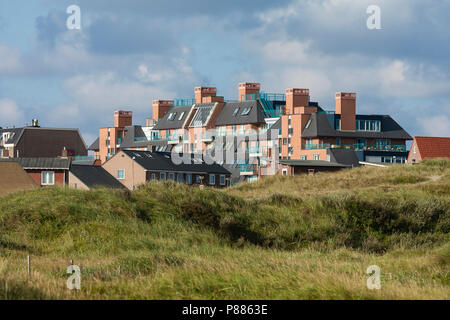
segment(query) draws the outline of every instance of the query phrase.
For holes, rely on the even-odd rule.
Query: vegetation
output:
[[[395,165],[388,168],[366,168],[292,177],[274,176],[255,183],[239,185],[226,190],[200,189],[168,182],[152,182],[132,192],[101,189],[86,191],[58,188],[48,188],[11,194],[0,199],[0,299],[449,299],[450,227],[450,160],[437,159],[412,166]],[[81,290],[68,291],[66,269],[71,259],[81,267]],[[366,286],[366,268],[374,264],[381,267],[381,290],[369,290]],[[26,255],[31,255],[31,278],[27,274]]]

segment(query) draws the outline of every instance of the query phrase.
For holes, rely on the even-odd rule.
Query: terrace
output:
[[[343,144],[339,145],[327,143],[321,144],[310,144],[302,145],[302,149],[305,150],[328,149],[352,149],[356,151],[382,151],[407,152],[406,145],[377,145],[355,144],[351,145],[347,144]]]

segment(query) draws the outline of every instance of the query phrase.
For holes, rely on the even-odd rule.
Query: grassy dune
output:
[[[362,168],[312,176],[283,177],[274,176],[252,184],[243,184],[226,190],[198,189],[179,184],[154,182],[130,192],[103,189],[84,191],[59,188],[49,188],[12,194],[0,199],[0,299],[450,299],[450,160],[432,160],[413,166],[394,166],[387,168]],[[71,259],[81,267],[82,279],[80,292],[66,289],[66,269]],[[373,263],[381,267],[381,290],[367,290],[365,269]],[[31,255],[32,273],[28,278],[26,255]]]

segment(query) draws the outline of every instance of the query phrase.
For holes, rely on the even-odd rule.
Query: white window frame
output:
[[[53,171],[42,171],[41,174],[41,185],[47,186],[56,184],[55,183],[55,172]],[[48,182],[48,178],[43,178],[47,176],[47,174],[51,174],[52,181],[50,182]]]
[[[117,172],[117,179],[120,180],[125,180],[125,169],[118,169]],[[120,172],[123,171],[123,175],[122,179],[119,175],[119,171]]]
[[[313,160],[320,160],[320,154],[314,154],[313,156]]]
[[[211,185],[215,185],[216,183],[215,178],[216,180],[216,178],[215,174],[209,174],[209,184]],[[211,182],[212,181],[214,182]]]

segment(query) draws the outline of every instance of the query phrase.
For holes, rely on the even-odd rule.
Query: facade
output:
[[[71,158],[14,158],[12,159],[0,160],[0,162],[7,161],[14,161],[18,163],[32,179],[37,186],[51,186],[58,185],[62,186],[67,185],[69,177],[69,171],[71,163]]]
[[[87,147],[78,129],[44,128],[39,127],[35,121],[34,126],[18,128],[12,128],[0,129],[0,157],[7,158],[23,158],[46,157],[50,158],[57,157],[61,155],[62,150],[66,150],[68,156],[80,155],[84,156],[87,155]]]
[[[69,187],[76,189],[85,190],[89,190],[93,188],[102,187],[106,188],[121,189],[125,187],[109,173],[106,170],[99,166],[86,165],[82,165],[72,164],[69,174]]]
[[[413,141],[409,153],[408,160],[408,164],[413,164],[418,163],[424,159],[439,158],[450,158],[450,137],[428,137],[416,136]]]
[[[38,187],[34,181],[16,161],[8,160],[0,160],[0,196],[2,196],[14,192],[25,190],[30,190]]]
[[[138,186],[153,180],[170,180],[191,185],[201,185],[221,188],[230,185],[230,172],[218,164],[208,164],[201,160],[194,160],[190,163],[186,164],[176,164],[172,161],[170,153],[145,151],[122,150],[103,164],[103,168],[130,190],[134,190]]]

